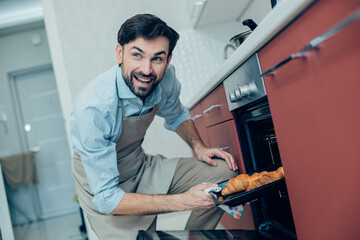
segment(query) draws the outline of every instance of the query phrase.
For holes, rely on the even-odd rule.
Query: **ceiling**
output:
[[[0,29],[4,29],[34,22],[43,21],[43,11],[40,0],[0,0]]]

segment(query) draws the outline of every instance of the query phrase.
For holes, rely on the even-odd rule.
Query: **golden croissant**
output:
[[[230,179],[225,187],[221,192],[222,195],[227,195],[235,192],[239,192],[245,190],[246,190],[250,183],[250,178],[248,174],[241,174],[234,178],[232,178]]]
[[[254,189],[267,184],[273,182],[282,178],[283,178],[283,175],[282,175],[276,171],[271,171],[273,172],[270,172],[263,174],[261,178],[259,178],[250,184],[249,187],[245,190],[250,191]]]
[[[245,191],[249,191],[280,179],[284,177],[284,172],[283,167],[280,167],[275,171],[270,172],[264,171],[260,173],[255,173],[249,176],[248,174],[241,174],[235,177],[230,179],[224,188],[221,192],[222,195],[226,195],[238,192]]]

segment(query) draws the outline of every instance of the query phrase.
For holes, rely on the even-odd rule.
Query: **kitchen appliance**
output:
[[[244,160],[245,169],[247,173],[276,170],[281,165],[281,161],[271,114],[263,81],[257,54],[254,54],[249,58],[227,77],[223,82],[227,98],[229,109],[233,114],[236,122],[241,148]],[[273,184],[265,185],[254,194],[248,194],[246,201],[257,200],[252,202],[252,208],[254,215],[255,226],[264,234],[277,235],[277,239],[297,239],[289,200],[286,187],[286,168],[285,170],[285,179],[279,184]],[[245,200],[239,196],[238,201],[232,200],[230,205],[234,206],[241,203]]]
[[[251,19],[247,19],[242,22],[242,24],[245,26],[247,26],[251,29],[249,30],[236,35],[230,39],[230,43],[231,41],[235,46],[236,48],[240,46],[242,42],[246,39],[257,26],[257,24]]]
[[[251,29],[250,30],[243,32],[234,36],[230,39],[231,44],[227,44],[225,47],[224,52],[224,59],[226,59],[228,58],[227,54],[227,50],[230,48],[232,48],[234,50],[240,46],[251,33],[257,26],[257,24],[251,19],[247,19],[242,22],[243,26],[247,26]]]

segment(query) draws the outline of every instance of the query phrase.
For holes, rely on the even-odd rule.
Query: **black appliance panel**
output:
[[[235,70],[224,80],[224,86],[227,98],[229,109],[233,114],[236,122],[246,173],[260,172],[267,169],[273,169],[281,165],[281,160],[277,143],[276,134],[273,124],[265,88],[261,74],[261,70],[257,54],[253,54]],[[291,239],[296,238],[295,229],[286,187],[286,168],[285,170],[285,178],[283,186],[274,184],[269,192],[262,194],[260,190],[256,200],[252,202],[252,208],[255,218],[255,225],[259,226],[259,230],[268,228],[261,225],[266,222],[270,222],[271,228],[278,228],[283,233]],[[261,190],[270,189],[266,187]],[[282,237],[280,239],[288,239]]]
[[[252,105],[244,106],[233,111],[239,135],[246,171],[247,173],[258,172],[269,169],[273,170],[282,165],[276,137],[276,133],[273,124],[267,98],[265,97]],[[262,194],[259,188],[257,196],[258,201],[254,208],[256,208],[257,216],[256,222],[260,225],[262,223],[270,220],[277,223],[287,231],[295,233],[295,228],[286,186],[286,177],[282,184],[275,184],[271,186],[271,191],[267,191]]]

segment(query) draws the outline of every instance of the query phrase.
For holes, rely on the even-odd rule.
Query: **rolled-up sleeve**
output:
[[[80,156],[87,178],[90,188],[94,195],[92,202],[98,208],[101,213],[109,214],[115,209],[126,193],[118,186],[118,181],[119,173],[117,168],[116,153],[116,143],[111,140],[111,135],[112,125],[111,121],[112,117],[98,109],[94,107],[83,107],[75,105],[71,117],[71,134],[74,150]]]
[[[163,100],[160,104],[159,110],[157,114],[158,115],[165,118],[164,127],[172,131],[176,131],[177,128],[185,121],[191,119],[191,116],[188,108],[185,107],[181,102],[179,98],[180,93],[181,89],[181,85],[175,75],[175,69],[171,64],[168,70],[164,76],[161,86],[163,90]]]

